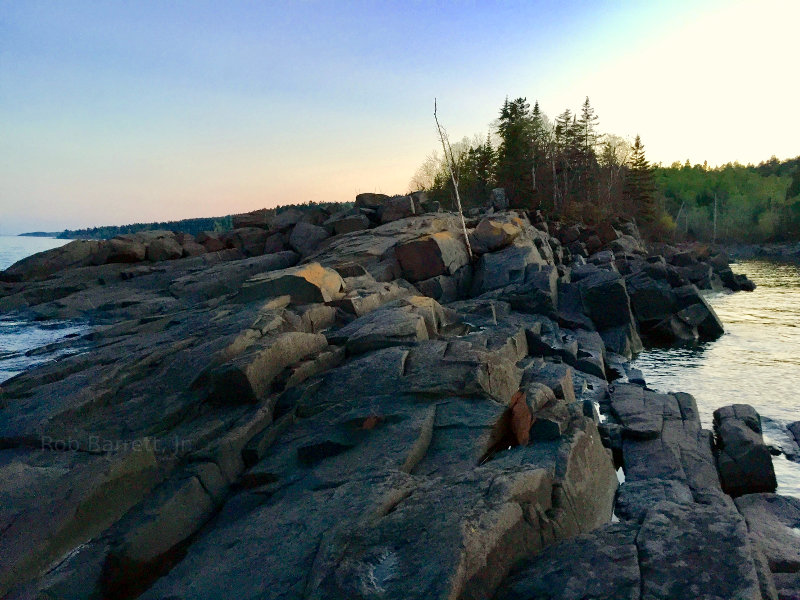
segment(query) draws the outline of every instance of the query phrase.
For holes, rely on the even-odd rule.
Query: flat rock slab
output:
[[[539,556],[511,574],[498,591],[496,600],[639,600],[641,587],[636,542],[637,529],[625,524],[616,524],[604,527],[594,532],[581,535],[550,547]]]
[[[744,495],[736,499],[736,506],[745,518],[755,541],[767,558],[772,573],[800,573],[800,499],[768,493]]]
[[[687,506],[664,502],[650,510],[643,522],[637,538],[642,582],[641,600],[674,600],[679,598],[706,599],[728,599],[757,600],[761,598],[759,583],[749,544],[745,521],[734,511],[721,511],[717,508],[698,505]]]

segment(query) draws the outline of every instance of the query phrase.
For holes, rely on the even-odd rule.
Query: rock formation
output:
[[[24,260],[0,274],[0,310],[29,318],[86,319],[89,333],[53,344],[61,357],[3,382],[0,403],[0,593],[8,598],[453,598],[774,598],[775,589],[796,590],[796,556],[772,534],[795,518],[797,506],[728,495],[726,456],[759,455],[758,442],[721,418],[718,439],[702,428],[692,396],[651,392],[627,360],[647,343],[684,343],[721,336],[722,325],[698,289],[748,289],[749,282],[729,271],[727,256],[708,247],[646,249],[633,223],[617,222],[595,227],[565,226],[504,208],[506,195],[495,189],[491,207],[470,216],[471,260],[456,215],[434,211],[424,196],[359,195],[354,209],[335,214],[261,211],[235,217],[232,232],[191,237],[161,231],[120,237],[108,242],[77,242]],[[752,414],[737,406],[724,413],[749,425]]]

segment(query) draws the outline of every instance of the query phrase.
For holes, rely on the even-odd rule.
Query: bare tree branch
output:
[[[445,156],[451,176],[454,187],[458,211],[461,219],[462,226],[466,247],[471,261],[473,256],[464,218],[459,192],[458,183],[458,178],[456,174],[456,167],[451,146],[446,133],[441,126],[438,120],[437,111],[437,101],[435,97],[434,102],[434,116]]]

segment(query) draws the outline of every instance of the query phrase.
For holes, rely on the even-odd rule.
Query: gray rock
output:
[[[746,525],[738,514],[729,511],[721,514],[718,508],[695,505],[689,506],[662,502],[649,511],[636,538],[642,583],[641,599],[668,600],[679,598],[736,598],[756,600],[761,598],[759,582],[749,547]]]
[[[267,240],[269,236],[268,232],[264,229],[259,227],[247,227],[249,228],[236,229],[223,233],[220,239],[224,241],[228,246],[236,248],[241,251],[244,255],[250,257],[264,255]]]
[[[764,554],[773,573],[800,573],[800,547],[797,541],[800,524],[800,499],[769,493],[757,493],[741,496],[735,500],[738,509],[744,517],[756,543]]]
[[[763,492],[774,492],[777,486],[770,450],[763,441],[760,417],[750,405],[737,404],[714,410],[714,427],[718,442],[717,464],[723,491],[735,497],[745,494]]]
[[[43,279],[62,270],[92,265],[98,265],[106,262],[109,250],[107,243],[103,241],[87,240],[76,240],[57,248],[32,255],[19,261],[0,273],[0,281],[9,282],[18,282]]]
[[[526,278],[526,271],[530,265],[540,266],[545,264],[536,246],[519,241],[512,245],[497,252],[485,254],[479,260],[475,271],[472,294],[476,296],[485,292],[517,283],[524,283]]]
[[[219,365],[214,364],[201,374],[192,386],[204,390],[205,397],[211,402],[225,404],[239,404],[254,403],[266,399],[272,390],[272,383],[284,368],[326,348],[327,342],[323,335],[298,332],[287,332],[263,337],[251,345],[245,353]]]
[[[592,320],[598,329],[608,329],[634,323],[624,279],[617,273],[602,270],[579,280],[578,285],[580,286],[582,302],[586,313]]]
[[[625,524],[617,524],[604,527],[594,532],[580,535],[550,547],[534,560],[529,560],[513,572],[498,591],[497,600],[537,599],[542,600],[639,600],[641,587],[636,540],[636,530]]]
[[[330,236],[325,228],[302,222],[294,227],[289,237],[289,245],[303,257],[308,256],[314,252],[323,241]]]
[[[384,201],[378,212],[381,223],[388,223],[399,219],[413,216],[422,212],[422,208],[419,202],[415,200],[412,196],[395,196]]]
[[[262,208],[246,213],[232,215],[231,219],[233,228],[236,229],[248,227],[258,227],[264,229],[269,229],[270,215],[272,211]]]
[[[297,209],[291,208],[276,213],[269,221],[269,230],[274,232],[277,231],[286,231],[300,222],[303,218],[303,212]]]
[[[256,300],[285,295],[289,295],[294,303],[301,304],[320,302],[328,302],[342,298],[344,282],[337,272],[313,262],[300,266],[254,276],[244,282],[237,297],[238,302],[251,302]]]
[[[489,207],[493,208],[496,211],[502,211],[507,210],[509,206],[509,202],[504,188],[495,188],[490,191]]]
[[[415,282],[424,280],[444,274],[453,275],[461,268],[469,263],[469,258],[463,240],[455,234],[444,231],[403,243],[395,247],[395,255],[400,265],[403,275],[408,281]]]

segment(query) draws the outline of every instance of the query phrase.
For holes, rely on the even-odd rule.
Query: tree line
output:
[[[632,144],[618,136],[600,133],[597,116],[587,97],[576,114],[567,108],[552,121],[535,102],[532,108],[526,98],[506,99],[489,135],[453,143],[453,156],[461,195],[467,207],[484,204],[492,188],[503,187],[512,207],[542,211],[551,216],[572,220],[599,221],[618,215],[635,215],[641,224],[652,229],[666,226],[657,199],[653,169],[646,158],[642,141],[637,135]],[[411,188],[426,190],[430,196],[449,207],[454,192],[445,161],[435,151],[425,161],[411,181]]]
[[[468,208],[484,204],[492,188],[504,187],[512,207],[542,211],[552,218],[592,223],[620,216],[633,216],[644,230],[654,237],[666,237],[760,241],[799,236],[800,222],[795,200],[798,194],[798,159],[781,162],[774,159],[758,166],[727,165],[717,169],[676,164],[666,168],[649,164],[639,135],[631,142],[615,135],[600,132],[598,117],[587,96],[577,113],[567,109],[551,120],[535,101],[533,108],[525,97],[504,102],[489,134],[453,143],[453,160],[462,201]],[[444,159],[435,151],[425,161],[411,180],[411,188],[425,191],[444,206],[452,206],[453,184]],[[711,200],[717,194],[716,214]]]
[[[676,237],[703,240],[758,242],[776,242],[800,240],[800,157],[781,161],[774,157],[756,166],[731,163],[711,169],[707,164],[674,163],[668,167],[657,167],[654,172],[655,181],[661,204],[674,221]]]
[[[195,235],[203,231],[213,231],[222,232],[232,228],[231,216],[224,217],[202,218],[194,218],[175,221],[143,223],[137,223],[118,226],[113,225],[71,230],[67,229],[57,236],[61,239],[109,239],[122,234],[129,234],[149,230],[164,230],[188,233]]]

